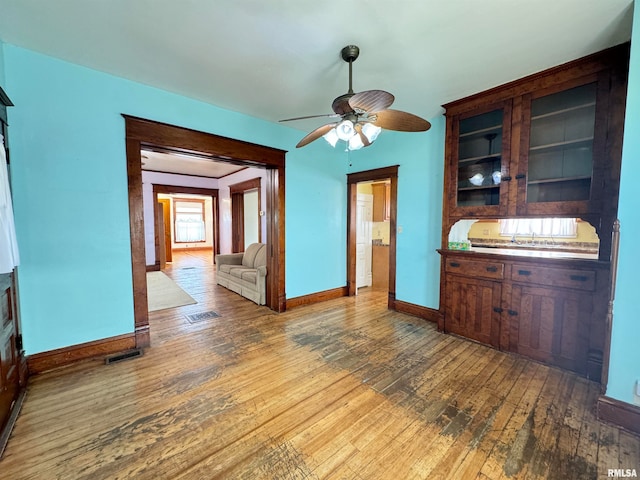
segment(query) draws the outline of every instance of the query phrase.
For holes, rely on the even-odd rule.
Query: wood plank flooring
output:
[[[150,314],[152,346],[143,357],[109,365],[94,360],[32,377],[24,406],[0,465],[1,479],[356,479],[605,479],[609,468],[635,468],[640,475],[640,438],[597,421],[593,412],[599,386],[575,375],[438,332],[435,326],[417,318],[387,310],[385,293],[363,291],[355,298],[342,298],[277,314],[215,285],[210,253],[176,254],[174,263],[165,271],[199,303]],[[187,316],[215,310],[220,317],[193,321]]]

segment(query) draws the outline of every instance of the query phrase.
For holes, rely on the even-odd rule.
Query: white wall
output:
[[[259,241],[259,224],[260,220],[259,213],[258,190],[247,192],[244,193],[244,243],[245,247],[251,244]]]
[[[232,253],[231,202],[229,186],[238,183],[257,178],[261,178],[261,200],[260,198],[261,210],[266,211],[266,190],[267,170],[252,167],[222,178],[218,180],[219,195],[220,235],[220,254]],[[266,243],[266,215],[260,217],[261,236],[263,243]]]

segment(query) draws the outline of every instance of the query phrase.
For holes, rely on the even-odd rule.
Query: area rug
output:
[[[171,308],[198,303],[193,298],[180,287],[171,279],[162,272],[158,271],[147,272],[147,286],[148,312]]]

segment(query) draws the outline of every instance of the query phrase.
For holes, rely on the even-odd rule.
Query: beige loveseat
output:
[[[253,301],[259,305],[264,305],[266,302],[266,283],[265,278],[267,274],[266,264],[267,256],[266,244],[257,243],[253,243],[246,248],[245,252],[232,254],[222,254],[216,255],[216,273],[217,283]]]

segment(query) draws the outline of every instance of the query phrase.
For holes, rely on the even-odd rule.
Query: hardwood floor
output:
[[[141,358],[108,365],[94,360],[31,377],[27,398],[0,465],[1,479],[360,479],[605,479],[609,468],[640,469],[640,438],[597,421],[593,413],[599,386],[573,374],[545,366],[456,337],[438,333],[435,326],[417,318],[386,310],[386,294],[373,291],[299,308],[278,315],[214,284],[212,261],[200,254],[180,254],[165,272],[197,300],[197,304],[150,314],[152,345]],[[217,318],[189,320],[188,315],[217,311]]]

